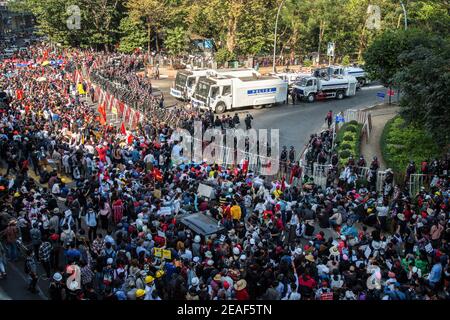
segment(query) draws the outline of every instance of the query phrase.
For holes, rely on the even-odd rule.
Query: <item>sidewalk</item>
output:
[[[380,169],[383,170],[387,168],[382,156],[380,142],[381,136],[384,128],[387,122],[395,116],[398,112],[400,108],[394,105],[382,105],[375,108],[370,111],[371,116],[372,120],[372,129],[368,143],[366,143],[365,137],[361,144],[361,155],[363,155],[367,163],[371,162],[373,157],[377,156],[380,163]]]

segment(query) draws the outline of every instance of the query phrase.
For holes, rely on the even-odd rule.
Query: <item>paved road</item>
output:
[[[253,110],[247,110],[254,116],[254,127],[258,129],[280,129],[280,144],[289,146],[293,145],[297,151],[301,151],[308,141],[311,134],[316,132],[325,122],[325,117],[328,111],[332,110],[334,114],[350,109],[361,109],[375,105],[382,102],[376,95],[377,92],[386,90],[382,86],[378,85],[373,85],[362,88],[355,96],[339,100],[332,99],[321,102],[308,103],[304,102],[294,105],[293,104],[277,106],[269,109]]]
[[[293,145],[298,152],[302,151],[304,146],[309,139],[310,134],[315,133],[325,122],[325,117],[328,111],[332,110],[334,114],[350,109],[361,109],[375,105],[384,102],[377,97],[377,92],[382,92],[386,93],[387,89],[376,83],[364,87],[358,91],[355,96],[340,100],[332,99],[324,101],[311,103],[301,102],[295,105],[290,104],[276,106],[269,109],[253,110],[255,109],[239,109],[229,113],[233,114],[237,111],[241,116],[241,127],[243,124],[242,117],[248,112],[254,116],[253,127],[257,129],[280,129],[280,146],[284,145],[289,146]],[[167,79],[153,80],[154,86],[163,91],[165,97],[166,107],[174,104],[178,101],[169,95],[171,85],[173,80]],[[394,96],[391,101],[396,101],[398,97]],[[386,96],[385,102],[388,101]]]

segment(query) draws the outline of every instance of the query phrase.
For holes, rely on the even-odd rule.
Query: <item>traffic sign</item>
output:
[[[383,92],[377,92],[377,97],[382,98],[384,99],[385,97],[385,93]]]
[[[334,55],[335,49],[335,44],[334,42],[330,42],[328,43],[327,52],[327,56],[334,57],[335,53]]]

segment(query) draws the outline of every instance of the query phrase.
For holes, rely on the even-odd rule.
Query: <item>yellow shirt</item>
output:
[[[239,205],[235,205],[231,207],[231,215],[233,220],[240,220],[241,218],[241,213],[242,215],[241,209]]]
[[[272,193],[274,194],[276,198],[279,198],[283,193],[281,190],[277,189]]]

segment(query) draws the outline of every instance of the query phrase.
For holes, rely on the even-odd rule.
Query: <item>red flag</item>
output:
[[[121,129],[121,134],[126,135],[126,130],[124,122],[122,122],[121,124],[121,128],[120,131]]]
[[[244,174],[247,174],[248,169],[249,165],[249,160],[244,160],[243,166],[242,169]]]
[[[16,90],[16,96],[17,100],[22,100],[23,98],[23,90],[19,89],[20,90]]]
[[[153,174],[155,178],[155,180],[163,182],[161,181],[163,181],[163,177],[161,171],[157,168],[155,167],[153,170]]]
[[[127,139],[128,144],[131,145],[133,143],[134,137],[132,134],[130,134]]]
[[[122,117],[124,110],[124,103],[119,101],[118,106],[119,104],[119,109],[118,109],[120,117],[121,115]]]

